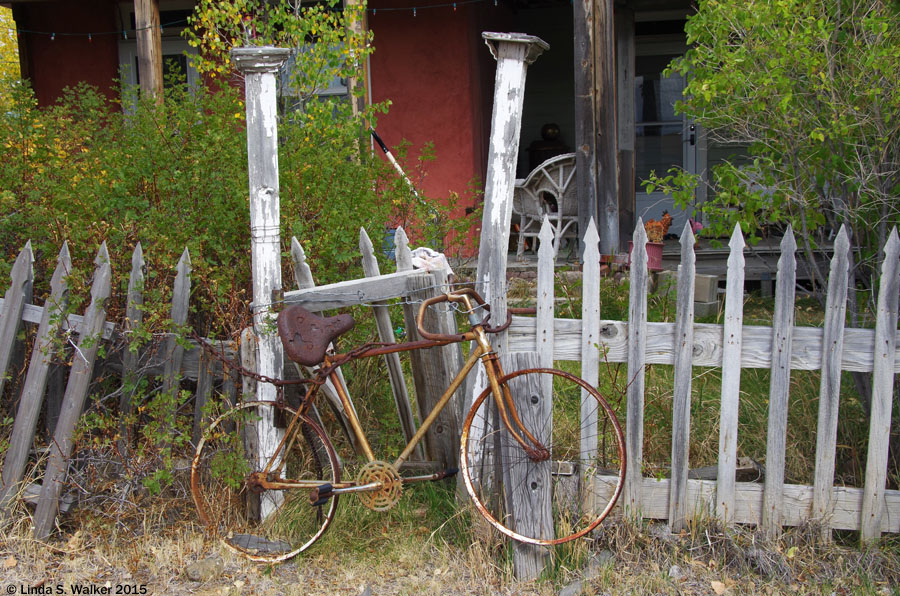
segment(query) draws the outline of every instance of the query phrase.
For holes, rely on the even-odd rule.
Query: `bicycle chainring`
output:
[[[358,474],[357,482],[360,486],[373,483],[381,483],[381,488],[376,490],[357,493],[360,500],[367,508],[376,511],[387,511],[397,504],[402,493],[403,480],[392,464],[377,460],[366,463]]]

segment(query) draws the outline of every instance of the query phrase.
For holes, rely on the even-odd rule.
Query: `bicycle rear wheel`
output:
[[[266,461],[254,455],[257,438],[257,423],[261,417],[262,408],[271,409],[288,423],[297,412],[286,406],[276,406],[269,402],[254,402],[250,401],[228,410],[211,423],[198,443],[191,471],[191,484],[194,501],[202,522],[231,549],[255,561],[268,562],[283,561],[305,550],[324,534],[334,516],[338,500],[335,496],[316,506],[310,504],[311,488],[286,488],[279,490],[253,489],[247,482],[251,474],[264,469]],[[281,457],[283,466],[276,476],[282,480],[337,484],[340,476],[338,461],[327,437],[318,425],[302,414],[294,430],[294,441],[289,440]],[[277,471],[274,464],[270,472]]]
[[[534,461],[501,420],[495,397],[489,387],[475,401],[464,423],[461,439],[461,469],[467,489],[479,510],[492,525],[507,536],[522,542],[550,546],[582,537],[595,528],[611,511],[621,491],[625,471],[624,438],[615,414],[599,392],[581,379],[557,369],[530,369],[510,373],[499,380],[501,390],[509,393],[522,427],[511,420],[511,425],[527,443],[522,426],[547,449],[542,461]]]

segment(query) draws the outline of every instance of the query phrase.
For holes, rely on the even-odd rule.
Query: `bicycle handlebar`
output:
[[[466,304],[471,310],[472,306],[470,299],[486,310],[488,314],[483,321],[476,322],[469,318],[473,323],[482,325],[486,333],[497,333],[506,329],[510,326],[513,314],[534,314],[535,308],[508,308],[506,320],[503,324],[497,327],[490,327],[488,323],[490,316],[490,307],[480,295],[472,288],[464,288],[449,294],[444,294],[427,299],[421,305],[416,318],[416,328],[422,338],[437,341],[445,341],[456,342],[465,340],[465,334],[441,334],[428,332],[424,328],[424,314],[428,307],[443,302],[460,302]]]

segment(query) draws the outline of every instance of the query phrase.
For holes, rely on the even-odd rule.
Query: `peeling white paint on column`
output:
[[[291,50],[271,47],[234,48],[231,55],[238,69],[245,77],[252,278],[253,282],[253,328],[258,342],[257,373],[274,378],[283,378],[283,349],[274,327],[275,317],[272,307],[273,293],[282,289],[280,250],[280,218],[277,131],[277,102],[275,74],[289,54]],[[257,427],[259,449],[258,460],[262,465],[272,455],[281,438],[281,431],[274,427],[272,407],[260,408]],[[277,389],[269,383],[257,383],[256,400],[273,402],[277,396]],[[268,493],[261,503],[261,515],[268,516],[278,505],[277,496]]]

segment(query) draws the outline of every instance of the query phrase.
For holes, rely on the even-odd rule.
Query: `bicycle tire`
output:
[[[255,561],[273,563],[286,560],[307,549],[324,534],[334,517],[338,501],[337,496],[329,497],[324,504],[314,506],[309,503],[310,489],[299,488],[253,491],[246,481],[251,473],[263,469],[265,463],[249,456],[249,446],[254,439],[260,408],[272,408],[289,422],[295,414],[295,409],[266,402],[249,401],[227,410],[209,425],[198,443],[191,469],[191,486],[194,502],[201,520],[212,534],[219,538],[231,550]],[[337,484],[340,479],[340,467],[329,440],[322,429],[305,415],[300,415],[295,431],[297,435],[283,457],[284,468],[279,477],[292,480],[314,480]],[[271,512],[260,521],[259,507],[271,508]]]
[[[533,462],[501,421],[491,388],[485,389],[474,402],[464,423],[461,439],[461,470],[467,490],[480,513],[500,532],[520,542],[546,546],[557,545],[586,535],[597,527],[611,511],[622,490],[626,466],[624,436],[613,410],[597,390],[579,378],[556,369],[528,369],[507,374],[498,380],[502,391],[509,391],[522,425],[549,450],[549,459]],[[596,423],[583,423],[582,409],[596,412]],[[552,386],[552,400],[548,403],[544,397],[545,385]]]

